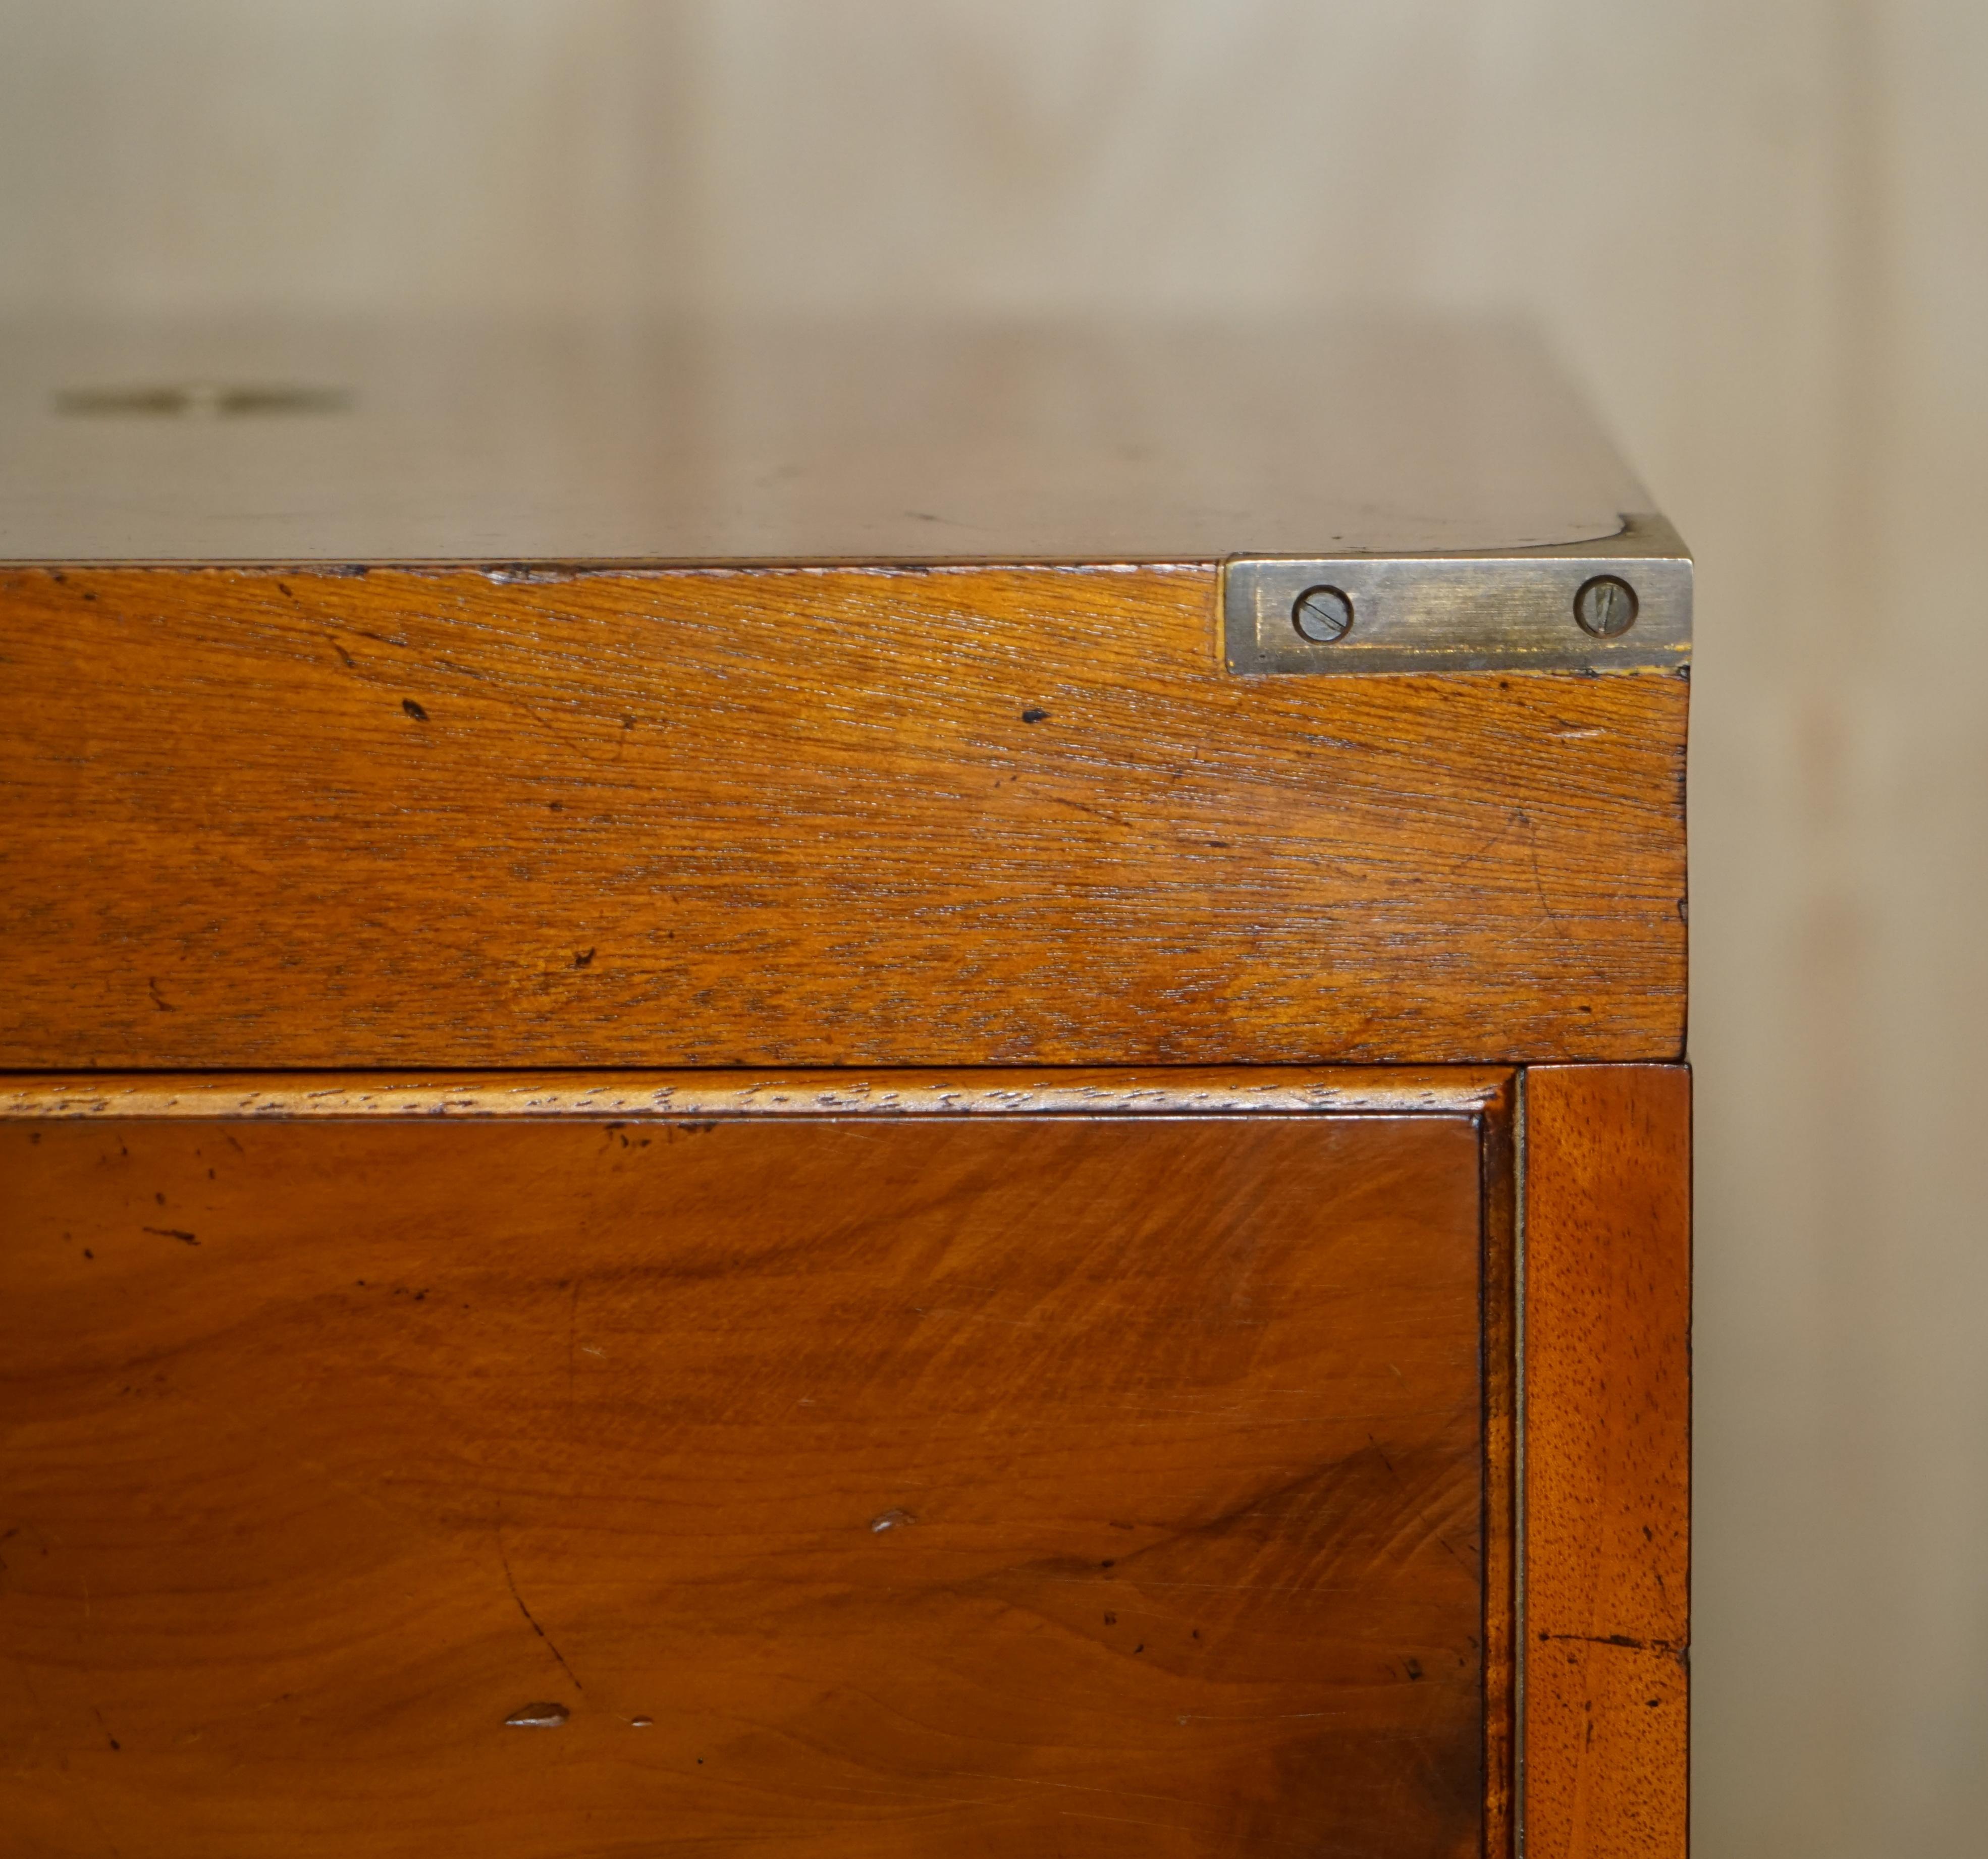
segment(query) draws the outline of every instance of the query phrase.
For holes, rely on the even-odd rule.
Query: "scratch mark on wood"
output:
[[[577,1690],[583,1692],[584,1687],[556,1645],[523,1600],[499,1536],[496,1541],[499,1556],[509,1589],[523,1618],[541,1640]]]
[[[1537,1636],[1542,1642],[1567,1641],[1657,1651],[1675,1656],[1685,1650],[1677,1643],[1658,1640],[1645,1640],[1621,1634],[1604,1635],[1542,1631]]]

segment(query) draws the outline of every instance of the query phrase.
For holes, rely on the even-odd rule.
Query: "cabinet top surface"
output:
[[[687,323],[573,326],[16,326],[0,338],[0,559],[50,562],[643,561],[668,563],[1199,562],[1229,557],[1509,550],[1610,537],[1650,500],[1530,340],[1505,327],[1398,321],[1239,328],[1023,325],[756,326]]]

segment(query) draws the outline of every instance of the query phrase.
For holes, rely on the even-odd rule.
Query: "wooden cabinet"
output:
[[[293,349],[302,394],[126,382],[111,352],[28,343],[0,500],[0,1813],[22,1854],[516,1856],[1361,1854],[1591,1859],[1683,1850],[1689,1236],[1681,808],[1689,563],[1524,350],[1464,331],[1242,338],[908,333],[899,341],[676,332],[630,346]],[[1530,421],[1526,445],[1486,448],[1476,424],[1495,407]],[[1297,610],[1324,588],[1353,617],[1336,637]],[[1367,461],[1312,459],[1301,431],[1329,427]],[[225,350],[167,358],[225,384]]]

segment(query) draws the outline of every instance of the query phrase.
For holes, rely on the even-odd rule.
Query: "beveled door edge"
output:
[[[1519,1797],[1518,1756],[1521,1746],[1520,1463],[1523,1457],[1522,1362],[1520,1340],[1524,1072],[1519,1070],[1487,1104],[1479,1120],[1483,1229],[1481,1329],[1483,1350],[1483,1736],[1484,1807],[1482,1844],[1485,1859],[1511,1859],[1516,1847]]]
[[[1480,1114],[1508,1085],[1510,1066],[935,1069],[752,1071],[336,1072],[0,1075],[0,1117],[492,1118],[576,1117],[662,1120],[738,1116],[1196,1115],[1309,1112]]]

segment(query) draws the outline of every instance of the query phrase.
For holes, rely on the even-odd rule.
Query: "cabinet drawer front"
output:
[[[1236,678],[1221,666],[1212,567],[1110,570],[482,571],[95,569],[0,570],[0,1064],[21,1067],[1439,1063],[1668,1056],[1683,1036],[1685,681],[1663,674]]]
[[[1485,1186],[1501,1080],[1466,1075],[1433,1086],[1103,1087],[804,1093],[762,1084],[642,1093],[502,1087],[142,1087],[0,1121],[0,1339],[6,1371],[5,1608],[22,1682],[4,1692],[6,1817],[29,1853],[76,1851],[78,1826],[157,1859],[455,1851],[556,1859],[665,1850],[806,1855],[1369,1852],[1400,1859],[1479,1851],[1502,1724],[1509,1530],[1488,1465],[1507,1384],[1483,1314],[1506,1267]]]

